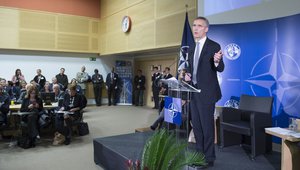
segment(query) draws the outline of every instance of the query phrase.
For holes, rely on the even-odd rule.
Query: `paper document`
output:
[[[300,138],[300,133],[296,131],[291,130],[278,127],[273,127],[271,128],[266,128],[264,129],[275,133],[277,133],[283,135],[291,136],[296,138]]]

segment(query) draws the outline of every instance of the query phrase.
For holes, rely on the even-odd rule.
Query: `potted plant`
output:
[[[206,164],[205,160],[204,155],[194,151],[187,150],[188,142],[178,141],[177,143],[174,133],[170,133],[163,129],[155,132],[153,136],[149,138],[144,147],[143,154],[142,152],[141,169],[144,170],[181,170],[184,166],[189,165],[195,165],[200,166]]]

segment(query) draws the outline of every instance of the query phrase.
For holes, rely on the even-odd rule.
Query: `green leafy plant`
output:
[[[176,138],[174,133],[168,133],[165,129],[155,132],[153,136],[149,138],[144,147],[142,156],[141,169],[146,170],[180,170],[186,165],[206,165],[205,159],[203,154],[191,151],[186,149],[188,144],[187,142],[180,141],[176,142]]]

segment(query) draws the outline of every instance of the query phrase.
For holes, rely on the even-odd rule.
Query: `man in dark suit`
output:
[[[46,84],[46,78],[40,73],[42,73],[41,69],[37,69],[36,71],[37,75],[35,76],[33,80],[39,85],[38,87],[39,89],[37,90],[42,90],[40,89],[44,88],[45,82]]]
[[[142,71],[140,68],[137,72],[137,74],[134,79],[134,83],[135,97],[135,103],[133,103],[137,106],[143,106],[144,103],[143,102],[145,87],[145,77],[146,76],[142,75]]]
[[[112,67],[111,72],[107,75],[106,80],[106,88],[108,91],[108,102],[109,102],[108,104],[110,107],[111,103],[111,99],[113,95],[113,105],[116,105],[117,99],[117,94],[116,94],[118,86],[118,74],[114,72],[114,67]]]
[[[170,75],[170,68],[169,67],[165,67],[164,74],[163,78],[166,79],[172,78],[173,77],[171,73]]]
[[[153,99],[155,104],[153,108],[154,109],[159,109],[159,97],[160,87],[158,82],[161,77],[161,75],[158,71],[158,67],[153,67],[153,71],[154,73],[152,75],[152,85]]]
[[[223,62],[221,49],[219,44],[209,39],[206,35],[208,31],[209,27],[209,23],[207,19],[203,17],[197,17],[193,23],[193,33],[195,41],[196,42],[195,47],[191,47],[191,53],[189,54],[190,58],[189,62],[191,67],[192,81],[194,87],[198,89],[202,89],[200,93],[193,93],[191,101],[191,110],[192,122],[195,135],[196,143],[196,148],[198,152],[204,153],[207,162],[207,166],[213,166],[216,158],[215,154],[214,137],[215,139],[214,120],[214,116],[215,104],[221,97],[221,92],[217,77],[217,72],[222,72],[224,69],[224,62]]]
[[[100,74],[99,73],[98,69],[95,69],[94,72],[96,74],[92,75],[93,90],[94,88],[95,101],[97,106],[101,106],[102,102],[102,90],[103,80],[103,76]]]

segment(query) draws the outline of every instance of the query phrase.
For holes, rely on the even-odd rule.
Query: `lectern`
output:
[[[180,124],[176,124],[176,135],[177,139],[181,137],[188,139],[188,135],[190,130],[190,123],[189,125],[190,117],[190,113],[189,115],[190,109],[190,102],[192,95],[192,93],[199,93],[202,91],[199,89],[197,89],[188,83],[187,82],[178,80],[174,77],[173,77],[169,79],[162,79],[161,82],[168,85],[168,96],[170,97],[177,98],[181,99],[181,118],[181,122]],[[165,109],[169,109],[171,113],[173,108],[175,107],[167,106],[165,105]],[[168,123],[168,128],[169,130],[170,123]],[[179,128],[182,126],[184,128]]]

